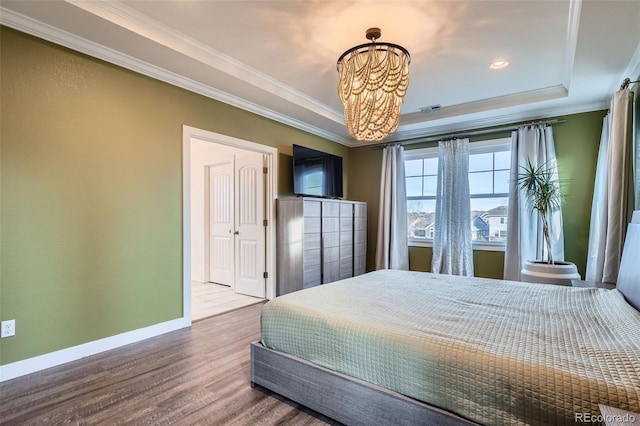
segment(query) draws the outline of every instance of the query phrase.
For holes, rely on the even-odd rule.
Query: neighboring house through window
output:
[[[469,168],[469,178],[471,211],[470,224],[474,245],[482,244],[503,247],[506,241],[507,223],[508,188],[510,169],[511,142],[509,138],[470,143]],[[438,148],[429,148],[405,151],[405,170],[408,216],[408,237],[411,243],[432,242],[437,225],[435,221],[435,210],[438,164]]]

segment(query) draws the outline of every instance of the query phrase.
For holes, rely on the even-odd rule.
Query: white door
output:
[[[235,225],[235,292],[262,298],[266,297],[266,283],[264,274],[266,270],[265,253],[265,202],[264,197],[265,191],[264,168],[265,160],[264,155],[252,153],[236,156],[235,167]]]
[[[231,157],[229,160],[209,166],[210,215],[209,281],[230,286],[235,292],[262,298],[266,297],[266,281],[264,275],[266,270],[265,251],[265,180],[263,171],[264,155],[247,151]]]
[[[209,240],[209,281],[230,286],[234,285],[234,231],[234,171],[233,156],[227,161],[209,166],[209,227],[210,231]]]

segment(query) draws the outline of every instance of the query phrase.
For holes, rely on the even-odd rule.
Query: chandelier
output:
[[[372,42],[351,48],[341,55],[337,62],[338,78],[338,92],[344,107],[344,117],[347,130],[355,139],[363,141],[379,141],[395,131],[399,124],[400,110],[409,82],[409,70],[410,56],[407,50],[399,45],[387,43],[375,43],[381,35],[380,28],[371,28],[366,31],[366,38]]]

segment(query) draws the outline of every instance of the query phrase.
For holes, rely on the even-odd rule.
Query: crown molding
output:
[[[501,125],[511,124],[524,121],[535,120],[608,109],[609,105],[607,100],[583,104],[577,104],[547,108],[540,108],[536,110],[525,111],[495,115],[494,116],[465,120],[447,124],[432,126],[428,128],[405,130],[400,129],[386,140],[390,142],[400,142],[413,139],[454,132],[486,128]]]
[[[338,143],[349,146],[353,144],[352,140],[258,105],[217,89],[200,83],[164,69],[147,63],[117,51],[90,41],[0,6],[0,24],[79,52],[184,89],[230,105]]]
[[[567,37],[565,43],[565,59],[563,73],[563,78],[562,82],[564,87],[569,90],[573,73],[578,37],[582,0],[571,0],[569,4],[569,8],[567,33]]]
[[[542,101],[560,98],[568,96],[568,90],[562,85],[549,87],[497,97],[443,107],[439,111],[427,114],[419,112],[402,115],[400,128],[418,124],[427,121],[431,121],[458,116],[489,111]]]
[[[72,5],[163,46],[271,94],[337,123],[342,123],[344,117],[340,113],[311,97],[213,48],[167,26],[150,18],[134,9],[114,0],[64,0]]]

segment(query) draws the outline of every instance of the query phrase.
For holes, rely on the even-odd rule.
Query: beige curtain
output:
[[[381,177],[379,218],[376,253],[376,269],[389,269],[408,270],[409,266],[408,257],[408,242],[407,209],[404,164],[404,150],[401,144],[389,145],[384,147]]]
[[[544,123],[534,125],[522,126],[512,132],[511,162],[507,232],[504,267],[504,280],[521,281],[521,273],[526,261],[539,260],[546,258],[546,245],[543,239],[542,220],[532,210],[523,191],[518,187],[517,177],[529,160],[536,168],[544,165],[553,168],[553,180],[558,180],[555,145],[552,126]],[[553,260],[564,261],[564,240],[562,216],[562,208],[557,208],[547,214],[552,250]]]
[[[632,115],[633,93],[628,88],[617,91],[612,99],[610,111],[604,122],[594,188],[586,274],[586,281],[605,282],[616,282],[623,248],[626,227],[630,220],[635,203],[632,161],[633,156],[632,143]]]

